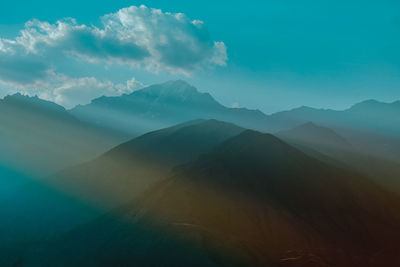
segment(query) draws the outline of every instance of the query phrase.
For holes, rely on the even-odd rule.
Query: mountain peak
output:
[[[173,95],[181,96],[184,95],[189,95],[200,94],[196,88],[188,83],[182,80],[172,80],[164,83],[153,85],[150,86],[136,92],[145,92],[152,95],[164,96]],[[135,92],[131,94],[135,94]]]
[[[189,88],[195,88],[187,82],[183,80],[179,79],[177,80],[170,80],[166,82],[165,82],[161,84],[168,87],[172,87]]]
[[[307,128],[311,128],[315,129],[322,128],[322,127],[315,124],[311,121],[307,122],[297,127],[297,128],[302,127]]]
[[[7,105],[24,109],[28,109],[26,108],[32,109],[36,111],[49,111],[53,113],[61,113],[65,114],[66,112],[65,108],[53,102],[42,99],[37,96],[38,95],[32,96],[24,95],[20,93],[15,93],[17,94],[9,95],[5,96],[3,100],[0,103],[6,104]]]
[[[349,110],[355,111],[353,110],[359,110],[361,111],[365,109],[372,108],[396,108],[400,107],[400,100],[389,103],[385,102],[381,102],[373,99],[369,99],[355,104],[352,106],[351,106]]]
[[[339,147],[345,148],[350,146],[350,143],[344,138],[331,129],[326,127],[317,125],[312,122],[308,122],[295,127],[295,128],[277,133],[278,136],[291,141],[326,146],[338,148]]]
[[[7,102],[19,101],[26,100],[30,100],[39,99],[36,95],[32,97],[27,95],[24,95],[19,92],[16,93],[11,95],[9,95],[5,96],[3,100]]]
[[[380,102],[374,99],[367,99],[369,100],[365,100],[355,104],[350,107],[350,109],[352,109],[362,107],[376,106],[377,105],[385,104],[387,103]]]
[[[273,151],[279,151],[285,144],[279,139],[271,134],[258,132],[253,130],[246,130],[241,133],[237,135],[228,140],[223,146],[233,150],[229,153],[235,154],[237,152],[238,155],[243,155],[247,152],[252,153],[252,151],[259,151],[264,154],[268,154]]]

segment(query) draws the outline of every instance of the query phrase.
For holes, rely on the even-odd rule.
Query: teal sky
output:
[[[115,45],[111,37],[101,48],[91,46],[93,39],[83,39],[89,45],[83,48],[79,46],[75,52],[93,54],[93,60],[60,59],[51,63],[51,69],[58,74],[56,83],[59,88],[65,88],[62,83],[69,79],[92,77],[102,82],[124,83],[133,77],[142,84],[150,84],[171,79],[183,78],[196,86],[202,91],[208,91],[224,104],[258,108],[268,113],[303,105],[341,109],[363,100],[372,98],[389,102],[400,99],[400,2],[393,0],[332,0],[320,1],[302,0],[226,1],[177,1],[126,1],[122,0],[104,1],[80,1],[76,0],[62,1],[17,1],[1,0],[0,5],[0,38],[12,40],[19,36],[25,22],[33,19],[54,24],[58,20],[68,17],[76,19],[76,23],[101,27],[100,18],[106,14],[114,13],[124,7],[145,5],[149,8],[154,8],[173,13],[182,12],[191,20],[202,20],[206,27],[199,32],[185,28],[189,34],[195,34],[201,48],[201,52],[181,54],[183,47],[174,41],[167,50],[163,50],[162,68],[156,71],[144,66],[121,63],[104,64],[103,60],[118,60],[119,56],[131,57],[136,62],[142,50],[129,51]],[[40,83],[30,86],[31,77],[20,77],[18,73],[7,71],[10,66],[20,71],[19,63],[24,66],[23,71],[35,70],[32,75],[45,76],[40,70],[37,53],[27,59],[26,51],[18,50],[12,57],[4,52],[3,59],[0,54],[0,71],[16,78],[12,81],[6,77],[0,95],[20,90],[32,93],[31,86],[38,90]],[[228,59],[222,63],[209,55],[214,51],[213,41],[225,44]],[[63,100],[53,92],[44,95],[58,100],[62,105],[68,95],[68,105],[74,104],[80,96],[76,93],[59,90],[65,93]],[[54,59],[58,49],[63,49],[72,43],[68,43],[50,47],[52,52],[40,59]],[[162,27],[170,27],[169,34],[174,34],[176,25],[169,22]],[[86,86],[83,81],[72,80],[75,87]],[[85,91],[83,97],[90,98],[92,94]],[[183,55],[178,63],[176,55]],[[112,47],[112,52],[103,50]],[[118,92],[126,92],[126,87]],[[94,89],[98,88],[91,83]]]

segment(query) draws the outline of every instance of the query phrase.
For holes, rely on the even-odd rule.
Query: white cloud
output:
[[[100,62],[123,64],[139,67],[144,67],[150,71],[167,70],[173,72],[188,73],[210,65],[225,65],[227,60],[226,48],[224,42],[216,42],[211,40],[203,22],[198,20],[191,20],[181,13],[170,13],[144,6],[133,6],[119,10],[115,13],[107,14],[101,18],[101,27],[79,24],[73,19],[62,19],[53,24],[36,20],[28,21],[18,37],[14,40],[0,39],[0,52],[22,53],[21,47],[26,55],[32,54],[45,56],[50,54],[59,56],[69,54],[90,62]]]
[[[62,105],[68,109],[80,104],[88,104],[94,99],[103,96],[117,96],[123,94],[128,94],[145,86],[134,78],[133,78],[124,84],[115,84],[110,81],[101,81],[93,77],[72,78],[61,74],[50,73],[50,74],[47,80],[38,82],[32,85],[19,86],[18,90],[8,88],[10,93],[20,92],[27,95],[36,95],[43,99],[55,102],[56,103]]]

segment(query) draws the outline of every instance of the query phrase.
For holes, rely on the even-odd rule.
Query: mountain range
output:
[[[208,93],[202,93],[184,81],[178,80],[150,86],[126,95],[99,98],[86,105],[67,110],[57,104],[37,98],[17,94],[0,99],[0,188],[0,233],[0,265],[9,266],[233,266],[398,266],[400,234],[400,131],[398,118],[400,102],[386,103],[369,100],[340,111],[304,107],[268,115],[256,110],[224,107]]]
[[[6,97],[0,101],[0,132],[2,136],[0,143],[1,151],[0,160],[9,165],[20,167],[29,172],[35,169],[38,174],[43,175],[92,159],[119,144],[145,133],[197,119],[215,119],[233,123],[242,127],[272,133],[288,130],[308,122],[329,128],[341,135],[363,153],[376,156],[400,163],[400,146],[398,114],[400,110],[398,101],[389,104],[370,100],[355,105],[344,111],[327,110],[304,107],[268,115],[258,110],[251,110],[243,108],[229,108],[220,104],[207,93],[202,93],[184,81],[178,80],[150,86],[129,94],[113,97],[103,97],[93,100],[90,104],[67,110],[57,104],[34,97],[29,97],[18,94]]]
[[[312,122],[332,129],[350,141],[355,146],[361,149],[368,154],[377,154],[381,157],[387,158],[400,162],[400,142],[399,138],[400,130],[400,122],[397,115],[400,111],[400,102],[384,103],[373,100],[369,100],[356,104],[348,109],[341,111],[303,107],[267,115],[258,110],[251,110],[243,108],[229,108],[219,104],[209,93],[201,93],[194,87],[181,80],[177,80],[150,86],[126,95],[115,97],[103,97],[93,100],[90,104],[73,108],[69,112],[81,120],[115,130],[132,137],[154,130],[197,119],[215,119],[233,123],[243,127],[264,132],[274,133],[292,128],[308,122]]]

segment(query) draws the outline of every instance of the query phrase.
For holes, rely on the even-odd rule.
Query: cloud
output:
[[[154,72],[165,70],[175,73],[189,73],[210,66],[216,65],[225,66],[227,59],[226,47],[223,42],[212,41],[203,22],[196,20],[191,20],[185,15],[181,13],[170,13],[144,6],[132,6],[101,17],[101,27],[90,25],[78,24],[73,18],[60,20],[53,24],[37,20],[28,21],[18,37],[14,40],[0,39],[0,58],[10,54],[17,57],[24,56],[28,59],[33,56],[42,57],[48,60],[58,59],[63,56],[73,56],[78,59],[91,62],[103,62],[111,64],[125,64],[135,67],[144,68]],[[56,66],[56,62],[51,62]]]
[[[143,87],[142,83],[136,81],[134,77],[125,84],[115,84],[109,81],[105,81],[103,82],[93,77],[73,78],[63,75],[55,75],[56,85],[55,87],[54,84],[45,91],[46,93],[41,92],[40,96],[45,99],[53,101],[67,108],[71,108],[79,104],[87,104],[91,102],[91,100],[102,96],[115,96],[130,93]]]
[[[80,104],[87,104],[91,102],[91,100],[102,96],[117,96],[123,94],[127,94],[144,87],[145,86],[134,78],[129,80],[124,84],[120,83],[116,84],[110,81],[101,81],[93,77],[72,78],[62,74],[50,73],[48,79],[44,81],[37,82],[33,85],[20,86],[18,90],[9,89],[9,93],[14,93],[17,91],[27,95],[36,95],[43,99],[55,102],[56,103],[62,105],[68,109]]]

